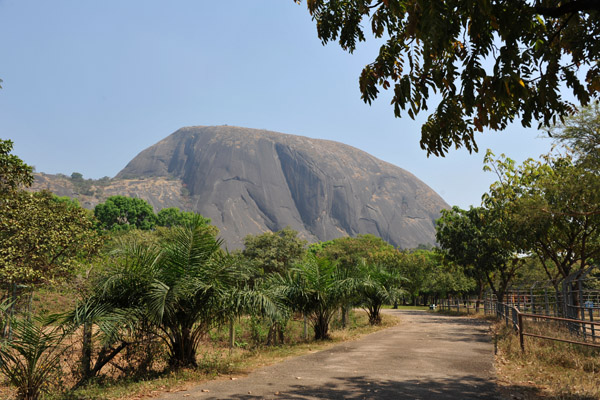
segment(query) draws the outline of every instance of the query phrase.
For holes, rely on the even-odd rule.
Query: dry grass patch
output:
[[[496,365],[499,383],[509,398],[519,398],[524,400],[545,399],[577,400],[600,399],[600,350],[578,345],[525,337],[525,353],[521,351],[518,337],[511,328],[507,328],[502,321],[493,327],[497,345]],[[574,339],[569,333],[555,324],[526,322],[526,331],[550,336]]]

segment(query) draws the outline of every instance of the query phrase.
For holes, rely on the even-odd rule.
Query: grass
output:
[[[577,400],[600,399],[600,382],[598,378],[600,371],[600,350],[582,346],[527,337],[525,339],[525,353],[521,352],[518,335],[511,329],[506,327],[501,321],[494,325],[494,332],[497,344],[496,366],[499,383],[505,392],[510,396],[527,400],[544,399]],[[555,325],[536,323],[528,321],[526,331],[567,338],[569,334]]]
[[[398,318],[388,315],[382,315],[382,325],[374,327],[369,325],[367,316],[364,312],[356,310],[350,313],[346,329],[331,330],[331,340],[317,341],[303,339],[303,323],[301,319],[296,319],[289,322],[286,328],[286,343],[278,346],[266,346],[252,342],[249,318],[236,322],[236,347],[230,351],[228,344],[229,333],[227,327],[216,330],[207,337],[198,359],[200,366],[196,369],[187,369],[176,371],[169,371],[164,368],[164,362],[145,375],[133,376],[118,373],[105,375],[91,384],[72,392],[56,392],[43,398],[47,400],[132,400],[165,392],[171,392],[183,390],[187,387],[200,384],[213,379],[234,379],[262,366],[270,365],[288,358],[325,349],[345,341],[355,340],[367,334],[398,324]],[[11,392],[0,386],[0,398],[9,398]],[[262,332],[258,332],[260,341],[264,344],[265,327]],[[333,326],[339,325],[339,321],[334,321]]]

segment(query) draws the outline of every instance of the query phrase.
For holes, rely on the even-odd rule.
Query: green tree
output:
[[[197,219],[197,214],[193,212],[181,211],[179,208],[173,207],[161,209],[157,214],[156,225],[164,227],[183,226],[192,222],[196,217]],[[203,223],[208,226],[212,220],[202,217]]]
[[[521,251],[532,252],[539,258],[550,280],[558,287],[559,282],[574,272],[582,271],[600,256],[600,175],[582,165],[576,163],[568,156],[546,156],[544,162],[527,160],[519,166],[505,156],[495,159],[490,151],[486,159],[488,168],[494,170],[499,178],[484,197],[486,207],[495,209],[498,216],[511,223],[511,230],[518,239],[517,245]]]
[[[449,210],[442,210],[442,217],[436,222],[436,238],[441,248],[446,254],[449,260],[453,261],[465,267],[467,274],[481,281],[485,280],[496,295],[499,301],[503,301],[506,290],[522,265],[522,261],[518,254],[519,249],[516,244],[509,224],[488,209],[481,207],[472,207],[468,210],[463,210],[455,206]]]
[[[577,160],[582,166],[600,174],[600,103],[595,102],[587,106],[582,108],[576,113],[565,119],[563,123],[553,127],[549,130],[549,134],[558,142],[569,148],[574,154]]]
[[[396,303],[404,292],[401,286],[405,283],[406,279],[400,276],[399,271],[395,269],[390,269],[386,266],[374,263],[370,264],[364,262],[359,265],[359,273],[357,285],[357,294],[360,306],[367,311],[370,325],[379,325],[381,321],[380,311],[383,305]]]
[[[329,339],[329,325],[337,309],[344,304],[347,304],[356,293],[357,281],[348,271],[340,267],[335,263],[326,258],[309,255],[305,260],[289,270],[284,275],[276,274],[271,276],[271,287],[281,302],[294,311],[301,312],[308,317],[313,328],[315,340]]]
[[[168,349],[170,364],[175,367],[197,366],[196,355],[202,339],[209,329],[249,310],[275,312],[275,305],[265,296],[244,286],[249,274],[241,266],[234,263],[234,259],[220,249],[221,241],[216,239],[206,228],[203,217],[199,216],[192,223],[182,227],[173,227],[168,235],[156,246],[130,244],[122,248],[118,263],[101,276],[91,297],[75,311],[73,319],[82,323],[86,321],[95,322],[113,344],[123,337],[122,330],[133,325],[151,328],[155,334],[162,338]],[[118,351],[121,344],[112,348]],[[127,340],[120,340],[123,345]]]
[[[456,263],[440,261],[433,265],[427,280],[423,291],[430,295],[433,303],[437,303],[439,299],[443,299],[450,295],[456,295],[460,296],[472,292],[478,288],[477,282],[474,278],[467,276],[464,267]],[[443,254],[439,257],[443,259]]]
[[[247,235],[244,239],[245,248],[242,252],[242,255],[252,268],[254,272],[253,277],[253,284],[258,284],[259,286],[263,284],[260,280],[274,274],[280,274],[285,275],[288,270],[295,264],[301,261],[306,252],[306,241],[298,238],[298,232],[288,227],[276,232],[268,232],[258,235]],[[267,345],[277,344],[277,342],[283,343],[285,338],[284,333],[290,314],[285,312],[270,317],[270,326],[266,341]],[[268,288],[268,284],[264,287]]]
[[[393,257],[399,252],[394,247],[382,239],[374,235],[368,234],[352,237],[343,237],[320,243],[316,245],[311,245],[311,252],[321,257],[325,257],[338,263],[342,268],[351,269],[355,268],[358,264],[364,260],[368,263],[379,262]]]
[[[378,96],[380,89],[393,89],[392,103],[396,117],[401,117],[404,111],[412,118],[422,110],[428,110],[434,93],[440,97],[439,103],[421,129],[421,147],[430,154],[443,155],[453,146],[477,150],[474,133],[483,129],[502,130],[517,117],[524,126],[530,126],[534,118],[546,127],[573,112],[573,105],[561,95],[563,81],[580,103],[587,104],[600,91],[600,67],[597,63],[600,49],[600,4],[595,1],[580,0],[566,1],[476,1],[454,0],[450,1],[366,0],[307,0],[308,9],[316,23],[318,36],[324,44],[336,40],[345,51],[354,52],[359,41],[365,41],[371,30],[373,36],[385,39],[375,60],[364,68],[359,79],[359,87],[363,101],[370,103]]]
[[[0,139],[0,196],[6,195],[6,193],[16,190],[20,186],[31,186],[34,180],[32,167],[26,164],[16,155],[10,154],[13,148],[13,142],[10,140],[4,140]]]
[[[419,296],[425,287],[428,279],[429,279],[433,264],[430,259],[428,251],[418,250],[413,252],[400,254],[399,261],[397,267],[400,274],[406,280],[403,284],[404,289],[411,297],[413,303],[416,307]]]
[[[126,230],[132,228],[136,228],[144,230],[152,229],[156,223],[156,216],[151,206],[143,199],[120,196],[111,196],[103,203],[98,204],[94,210],[94,214],[104,229],[111,230]]]
[[[395,260],[398,252],[394,247],[382,239],[372,234],[367,234],[354,237],[342,237],[316,244],[311,245],[310,252],[320,257],[324,257],[335,262],[348,274],[353,274],[357,272],[358,265],[363,262],[372,263],[380,263],[384,265],[388,265]],[[348,311],[351,304],[342,304],[342,326],[345,328],[346,324]]]
[[[77,259],[95,253],[99,245],[99,238],[93,227],[93,222],[84,209],[69,202],[62,201],[46,191],[34,193],[19,191],[4,198],[4,207],[0,208],[0,281],[4,284],[35,284],[49,281],[69,270]]]
[[[305,253],[306,241],[298,238],[298,232],[288,227],[276,232],[268,232],[258,235],[247,235],[244,239],[244,243],[245,247],[242,253],[244,257],[250,261],[256,269],[258,275],[268,275],[274,273],[284,274],[292,265],[302,260]]]

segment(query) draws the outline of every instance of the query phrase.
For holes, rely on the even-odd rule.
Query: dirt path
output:
[[[290,359],[274,365],[260,369],[236,380],[225,380],[209,382],[191,390],[165,394],[159,400],[188,399],[499,399],[493,380],[493,345],[487,331],[488,325],[483,321],[445,316],[425,312],[388,310],[401,317],[400,325],[367,336],[359,340],[338,345],[330,349]]]

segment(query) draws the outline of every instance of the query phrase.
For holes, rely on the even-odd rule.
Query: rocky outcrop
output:
[[[408,248],[423,243],[434,243],[434,221],[439,217],[440,209],[449,207],[439,195],[413,175],[405,170],[380,160],[360,150],[340,143],[267,131],[227,126],[212,127],[191,127],[183,128],[140,153],[118,174],[111,184],[127,181],[152,181],[175,182],[179,186],[169,195],[163,195],[172,204],[180,204],[182,208],[198,212],[213,220],[230,248],[240,247],[245,235],[277,230],[289,225],[309,241],[326,240],[347,235],[374,234],[399,247]],[[137,197],[155,199],[151,202],[156,209],[162,208],[155,197],[138,190]]]

